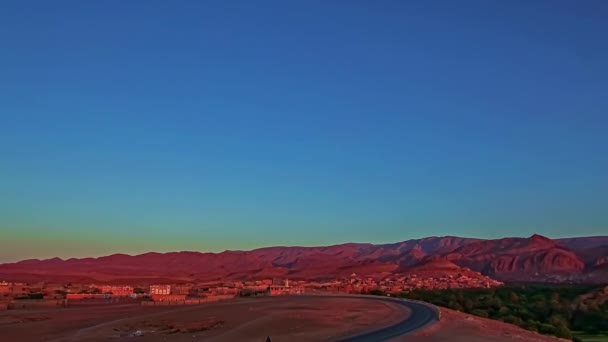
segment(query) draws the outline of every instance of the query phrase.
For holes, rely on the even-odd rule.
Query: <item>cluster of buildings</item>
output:
[[[265,279],[267,280],[194,283],[168,284],[154,284],[146,286],[136,287],[128,285],[98,285],[94,284],[88,285],[77,284],[59,285],[47,284],[42,286],[46,292],[62,296],[73,303],[74,300],[91,300],[95,299],[112,300],[116,302],[123,302],[128,299],[140,299],[144,301],[165,302],[182,302],[187,301],[206,302],[242,296],[269,296],[303,294],[305,282],[291,282],[286,279]],[[30,289],[26,284],[22,284],[24,293],[31,293]]]
[[[111,286],[105,285],[100,288],[102,294],[111,294],[115,296],[130,296],[134,294],[135,294],[134,288],[130,286]]]
[[[295,286],[290,286],[288,278],[284,280],[278,279],[274,279],[272,284],[268,288],[268,295],[273,296],[283,295],[287,295],[304,294],[304,284],[299,284]]]
[[[175,286],[163,284],[159,285],[151,285],[149,292],[150,298],[155,301],[174,301],[185,300],[190,293],[190,288],[186,288],[185,286]]]
[[[268,279],[263,280],[240,282],[242,281],[193,284],[169,285],[165,284],[161,285],[151,285],[149,293],[152,300],[157,301],[178,301],[197,298],[203,298],[208,299],[233,297],[242,296],[270,296],[300,294],[304,294],[304,288],[301,283],[290,283],[288,279]]]
[[[13,283],[2,281],[0,284],[0,297],[13,297],[18,296],[25,295],[30,293],[30,287],[25,283]]]
[[[62,294],[56,292],[56,289],[52,286],[48,286],[44,283],[36,283],[10,282],[2,281],[0,284],[0,311],[10,309],[46,308],[60,306],[64,300]]]
[[[307,288],[323,292],[359,294],[368,293],[374,291],[381,291],[385,293],[397,294],[419,289],[447,289],[470,288],[488,288],[501,285],[503,283],[484,276],[476,276],[458,273],[451,275],[419,275],[413,274],[398,276],[390,276],[381,280],[377,280],[373,278],[360,278],[354,273],[349,277],[321,283],[312,283],[308,284]]]
[[[393,278],[388,278],[379,283],[379,289],[390,293],[397,292],[406,292],[418,289],[448,289],[471,288],[488,288],[502,285],[502,283],[485,276],[477,275],[476,276],[458,273],[454,275],[418,276],[415,274]]]
[[[450,274],[423,274],[391,275],[380,280],[368,277],[362,278],[353,273],[348,277],[324,282],[298,281],[291,281],[287,279],[271,279],[244,281],[233,281],[198,283],[158,284],[136,287],[128,285],[99,285],[39,283],[35,284],[0,282],[0,310],[3,303],[23,299],[63,300],[66,307],[68,301],[91,300],[105,300],[111,302],[143,302],[195,304],[243,296],[276,296],[323,292],[361,294],[379,291],[386,293],[401,293],[417,289],[486,288],[503,284],[483,275],[462,273]]]

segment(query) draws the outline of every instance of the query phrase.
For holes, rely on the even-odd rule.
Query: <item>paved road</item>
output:
[[[338,342],[368,342],[385,341],[400,336],[405,335],[416,330],[433,323],[438,320],[437,314],[430,306],[420,303],[396,299],[392,299],[381,297],[364,297],[358,297],[367,300],[386,300],[401,305],[405,306],[411,310],[411,313],[409,317],[391,326],[377,330],[338,340]]]

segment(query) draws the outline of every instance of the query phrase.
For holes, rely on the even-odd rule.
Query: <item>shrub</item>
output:
[[[471,311],[471,314],[481,317],[488,318],[489,316],[488,312],[484,310],[479,309],[475,309]]]
[[[369,291],[370,296],[371,295],[380,296],[386,296],[386,293],[383,291],[375,289],[376,290],[374,290]]]
[[[562,323],[561,323],[556,326],[555,335],[556,336],[558,337],[571,339],[572,337],[572,335],[570,331],[566,325]]]
[[[556,330],[556,329],[553,325],[545,323],[543,323],[538,326],[538,328],[540,333],[544,334],[548,334],[552,335],[555,334]]]

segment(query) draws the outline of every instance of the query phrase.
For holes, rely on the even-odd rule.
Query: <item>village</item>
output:
[[[501,285],[502,283],[483,276],[473,277],[464,274],[448,275],[439,275],[435,277],[422,277],[415,274],[388,276],[380,281],[370,277],[360,277],[353,273],[348,277],[326,281],[314,281],[279,279],[281,278],[244,281],[232,281],[138,285],[80,284],[69,283],[65,284],[40,282],[36,283],[0,282],[0,310],[45,308],[100,304],[129,303],[144,305],[195,305],[241,297],[275,296],[330,293],[361,294],[378,293],[397,294],[418,289],[479,288],[487,288]]]

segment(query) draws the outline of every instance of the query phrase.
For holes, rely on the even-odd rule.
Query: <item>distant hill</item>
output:
[[[433,269],[447,268],[458,273],[457,268],[466,268],[501,281],[579,282],[608,283],[608,274],[604,271],[608,261],[608,237],[585,237],[554,240],[538,235],[526,238],[508,238],[487,240],[457,237],[431,237],[387,244],[352,243],[320,247],[270,247],[247,251],[227,251],[220,253],[183,252],[161,253],[148,253],[134,256],[118,254],[98,258],[30,260],[0,265],[0,279],[29,281],[34,280],[63,281],[70,279],[84,279],[93,281],[120,282],[197,281],[227,279],[250,279],[274,277],[319,280],[347,276],[353,274],[380,278],[391,274],[412,272],[424,266]]]
[[[608,236],[594,236],[592,237],[581,237],[569,238],[557,239],[555,240],[558,244],[571,249],[578,250],[582,250],[595,247],[604,246],[608,246]]]

